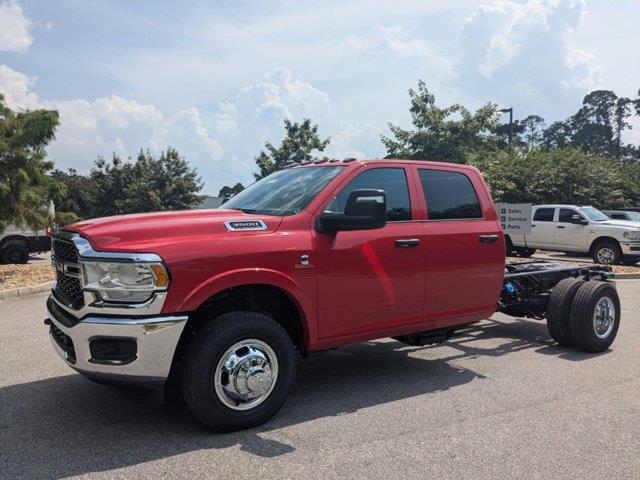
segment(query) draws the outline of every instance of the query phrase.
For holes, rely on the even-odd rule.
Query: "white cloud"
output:
[[[464,49],[458,69],[460,83],[477,96],[506,103],[519,103],[521,108],[546,108],[552,111],[569,92],[579,95],[598,86],[600,81],[600,71],[595,64],[594,56],[572,45],[572,36],[579,27],[585,14],[585,0],[531,0],[520,2],[497,0],[475,10],[467,19],[463,28],[462,44]]]
[[[383,150],[380,140],[380,133],[376,128],[369,124],[361,125],[357,125],[351,122],[339,122],[331,136],[331,141],[324,153],[331,158],[352,158],[363,159],[374,158],[383,155]],[[377,149],[373,153],[372,149]]]
[[[6,98],[6,102],[9,108],[16,109],[36,108],[38,104],[38,95],[30,91],[30,87],[35,81],[29,78],[25,75],[12,69],[5,65],[0,65],[0,93],[4,94]]]
[[[239,93],[230,99],[218,104],[218,111],[215,117],[215,127],[226,150],[235,153],[246,180],[254,168],[253,159],[267,141],[278,142],[284,135],[283,120],[287,118],[296,122],[309,117],[316,123],[322,124],[329,110],[330,104],[328,95],[308,83],[296,79],[288,68],[281,67],[240,89]]]
[[[344,41],[344,46],[353,53],[358,54],[365,53],[378,56],[388,54],[404,58],[413,58],[423,60],[428,66],[449,71],[453,65],[451,61],[439,53],[435,47],[430,43],[410,35],[406,29],[398,25],[393,26],[380,26],[365,33],[348,35]]]
[[[83,172],[89,170],[98,155],[109,157],[114,153],[125,158],[136,155],[140,148],[148,149],[156,153],[170,145],[175,147],[196,167],[205,171],[222,155],[223,149],[218,141],[212,137],[198,109],[192,108],[181,110],[166,118],[161,111],[152,105],[147,105],[116,95],[100,97],[92,101],[82,99],[62,100],[41,100],[35,92],[30,91],[35,81],[4,65],[0,65],[0,91],[6,95],[7,105],[13,109],[26,109],[45,108],[58,110],[60,117],[60,123],[55,140],[48,149],[49,155],[59,168],[75,168]]]
[[[26,50],[31,45],[34,40],[30,32],[31,28],[33,27],[33,23],[29,18],[25,16],[22,9],[18,3],[13,0],[9,0],[0,4],[0,50],[22,52]]]
[[[218,113],[207,117],[196,107],[185,108],[167,116],[156,107],[117,95],[103,96],[91,101],[83,99],[61,100],[42,100],[32,89],[35,81],[4,65],[0,65],[0,91],[5,92],[8,106],[13,109],[51,108],[60,112],[60,125],[55,140],[47,151],[59,168],[75,168],[82,172],[88,171],[99,154],[108,158],[114,153],[124,158],[136,155],[141,147],[156,153],[170,145],[176,148],[200,172],[207,184],[206,193],[216,193],[222,185],[238,181],[249,182],[255,167],[253,159],[266,141],[279,142],[284,133],[283,122],[284,118],[299,121],[306,116],[321,125],[329,110],[329,99],[327,95],[310,84],[296,79],[289,69],[279,68],[240,89],[239,93],[228,100],[218,103]],[[355,155],[347,146],[348,137],[338,135],[335,148],[349,156]]]

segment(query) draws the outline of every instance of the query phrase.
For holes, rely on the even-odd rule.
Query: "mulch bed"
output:
[[[54,271],[52,267],[48,265],[26,264],[14,265],[16,264],[10,264],[6,265],[0,265],[0,290],[5,290],[28,286],[33,286],[53,281],[54,279]]]

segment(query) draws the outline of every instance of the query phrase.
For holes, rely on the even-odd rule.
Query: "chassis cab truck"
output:
[[[193,414],[216,432],[250,428],[267,420],[280,409],[295,378],[297,357],[351,343],[387,337],[416,346],[446,341],[458,328],[481,320],[497,312],[548,320],[550,335],[562,345],[595,352],[607,349],[615,338],[620,319],[620,304],[607,266],[567,267],[537,261],[505,267],[505,243],[488,190],[479,172],[473,167],[432,162],[395,160],[326,160],[279,170],[236,195],[220,209],[129,215],[91,220],[69,225],[53,238],[53,260],[58,276],[47,304],[51,344],[69,366],[95,381],[143,385],[176,384]]]

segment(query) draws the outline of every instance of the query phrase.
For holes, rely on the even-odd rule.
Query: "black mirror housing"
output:
[[[386,225],[386,216],[387,212],[386,199],[386,194],[383,190],[369,189],[359,189],[350,193],[346,204],[344,213],[325,212],[319,217],[316,228],[320,233],[327,233],[340,231],[353,230],[380,229]]]
[[[572,224],[581,225],[587,225],[588,223],[589,222],[582,217],[582,216],[576,214],[571,216],[571,222]]]

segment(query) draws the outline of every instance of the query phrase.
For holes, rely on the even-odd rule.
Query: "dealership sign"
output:
[[[522,234],[527,235],[531,233],[531,215],[532,205],[528,203],[520,203],[516,204],[508,203],[498,203],[496,206],[496,210],[501,227],[506,234]]]

